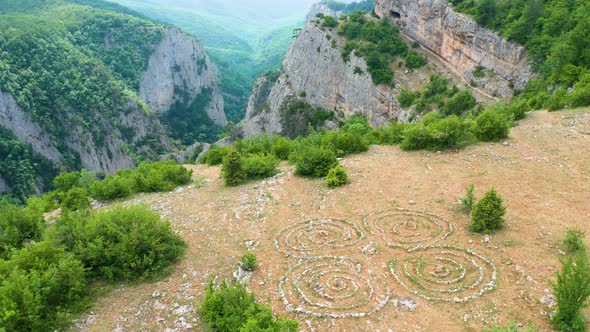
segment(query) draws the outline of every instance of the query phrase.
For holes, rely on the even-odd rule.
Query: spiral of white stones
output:
[[[366,217],[364,223],[365,228],[370,229],[373,235],[375,231],[379,233],[388,246],[392,247],[403,248],[409,250],[414,250],[424,246],[428,246],[445,239],[452,233],[453,229],[451,223],[444,218],[424,211],[417,211],[402,209],[393,209],[372,214]]]
[[[279,293],[286,307],[290,311],[321,317],[338,318],[365,317],[379,310],[389,302],[390,290],[386,283],[371,271],[363,271],[361,263],[356,263],[347,258],[325,257],[314,259],[305,260],[300,264],[293,267],[280,279],[279,288]]]
[[[290,225],[279,230],[275,236],[274,243],[277,250],[289,256],[300,257],[316,257],[321,256],[319,251],[331,250],[333,254],[335,250],[352,246],[365,238],[365,234],[361,230],[356,224],[341,219],[327,218],[320,218]]]
[[[436,245],[418,249],[408,253],[409,257],[394,260],[390,264],[390,271],[398,282],[405,288],[416,295],[432,301],[459,302],[465,302],[479,297],[485,293],[494,289],[496,284],[496,268],[490,260],[468,249],[449,245]]]

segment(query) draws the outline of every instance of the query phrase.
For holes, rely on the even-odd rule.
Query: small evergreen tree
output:
[[[462,206],[463,204],[463,208],[467,213],[471,213],[475,204],[476,199],[475,194],[475,184],[472,184],[467,187],[466,188],[466,195],[461,200]]]
[[[553,291],[557,299],[557,311],[552,319],[552,323],[555,328],[562,331],[586,331],[586,327],[584,318],[581,313],[581,309],[587,306],[587,300],[590,295],[590,268],[586,251],[585,250],[568,257],[563,263],[562,271],[558,273],[556,282],[552,282]]]
[[[222,166],[222,176],[224,180],[226,185],[231,186],[239,185],[238,184],[245,179],[246,175],[243,169],[243,162],[240,154],[237,150],[233,150],[226,155],[223,159]]]
[[[503,205],[503,201],[494,188],[485,194],[483,198],[479,200],[473,209],[471,215],[472,219],[471,230],[478,233],[488,233],[494,230],[496,230],[502,227],[504,223],[503,217],[506,213],[506,209]]]
[[[257,258],[255,254],[251,252],[247,252],[247,253],[243,255],[241,259],[241,264],[242,262],[241,268],[246,271],[254,271],[257,267]]]
[[[564,237],[563,244],[568,252],[573,252],[586,249],[585,245],[584,240],[585,233],[577,228],[568,228],[567,233],[565,239]]]
[[[326,185],[329,187],[333,188],[341,186],[350,182],[349,181],[348,175],[344,167],[338,164],[338,165],[330,169],[327,175],[326,180]]]

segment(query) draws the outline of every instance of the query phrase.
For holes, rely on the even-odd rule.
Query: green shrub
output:
[[[503,217],[506,212],[506,208],[504,207],[502,198],[497,193],[495,189],[492,189],[485,194],[477,203],[473,208],[471,214],[472,220],[470,229],[474,232],[481,233],[489,233],[492,231],[499,229],[504,225],[504,221]]]
[[[224,281],[217,290],[211,283],[208,287],[205,298],[198,311],[204,321],[207,325],[207,330],[212,331],[230,331],[253,332],[267,331],[294,332],[298,332],[298,322],[274,317],[271,310],[266,306],[257,303],[253,294],[247,292],[244,286],[239,284],[228,286]]]
[[[242,181],[246,179],[246,174],[243,168],[243,162],[242,158],[240,154],[237,150],[232,150],[224,157],[222,165],[222,176],[224,180],[226,185],[231,186],[237,185]]]
[[[400,102],[400,106],[406,108],[412,105],[417,98],[421,95],[417,91],[416,93],[411,91],[412,90],[405,89],[401,89],[400,93],[397,97],[398,101]]]
[[[334,17],[330,16],[324,16],[323,19],[322,27],[334,28],[338,26],[338,22]]]
[[[332,131],[324,133],[322,137],[321,144],[322,146],[329,147],[333,148],[339,158],[354,153],[367,151],[369,147],[368,142],[364,138],[361,133],[356,132],[356,133],[351,132],[339,131]]]
[[[298,152],[294,162],[296,169],[296,174],[303,176],[322,177],[326,176],[330,168],[338,164],[335,152],[329,148],[312,145],[306,145]]]
[[[476,118],[476,122],[474,130],[477,138],[481,141],[487,141],[496,142],[500,140],[508,137],[509,129],[511,125],[510,121],[506,117],[505,115],[499,112],[495,112],[490,110],[486,110]]]
[[[409,51],[405,59],[406,65],[407,68],[411,69],[415,69],[423,67],[427,62],[425,57],[416,52],[412,51]]]
[[[257,258],[255,254],[251,252],[248,252],[242,256],[241,259],[241,268],[246,271],[254,271],[257,267]]]
[[[218,146],[214,146],[201,158],[200,162],[206,164],[210,166],[216,165],[220,165],[222,163],[223,159],[231,150],[231,148],[223,146],[223,147]]]
[[[133,171],[129,173],[128,177],[134,178],[136,183],[134,187],[136,192],[160,192],[172,190],[180,185],[185,185],[191,182],[192,178],[192,170],[189,170],[178,164],[174,161],[157,161],[159,162],[147,163],[141,163],[135,172],[138,174],[133,174]]]
[[[89,194],[85,189],[81,188],[73,188],[68,191],[65,195],[60,205],[65,211],[82,211],[90,209],[91,205],[90,201]]]
[[[466,188],[466,195],[462,198],[461,199],[461,203],[465,211],[470,214],[476,202],[475,191],[475,184],[472,184],[467,187]]]
[[[178,260],[184,253],[186,246],[185,242],[172,230],[169,222],[161,220],[159,214],[151,211],[146,207],[142,206],[121,207],[117,206],[111,210],[103,212],[94,212],[87,216],[79,214],[67,214],[57,221],[50,234],[51,238],[74,254],[84,265],[92,276],[112,280],[135,280],[151,279],[170,272],[171,268],[170,263]]]
[[[333,188],[341,186],[350,182],[349,181],[348,175],[344,167],[340,165],[338,165],[330,169],[326,177],[326,185],[331,188]]]
[[[72,189],[80,186],[80,180],[81,176],[80,172],[62,172],[53,180],[53,184],[58,192],[67,192]]]
[[[426,149],[432,145],[434,139],[432,133],[425,125],[421,124],[417,124],[413,126],[408,128],[404,133],[404,137],[400,145],[403,150],[415,150]]]
[[[0,330],[11,331],[44,331],[63,330],[67,329],[71,314],[78,312],[82,309],[82,301],[87,291],[87,282],[85,276],[85,270],[81,262],[61,248],[50,242],[44,241],[37,243],[33,243],[19,251],[14,253],[9,261],[0,260],[0,309]]]
[[[272,146],[272,139],[267,135],[258,135],[245,139],[241,139],[234,143],[234,148],[238,150],[242,155],[251,154],[262,154],[271,152]]]
[[[119,198],[123,198],[128,197],[133,193],[133,189],[135,185],[134,179],[127,178],[120,176],[117,175],[113,176],[109,176],[103,180],[95,183],[91,186],[90,190],[91,196],[100,201],[107,201]]]
[[[457,115],[459,116],[463,114],[467,111],[473,108],[476,104],[476,100],[473,96],[471,92],[467,90],[458,93],[447,101],[444,107],[444,114],[449,115]]]
[[[281,136],[275,136],[272,140],[271,153],[281,160],[288,160],[289,156],[291,152],[292,144],[291,140]]]
[[[403,123],[394,123],[389,125],[380,127],[375,129],[374,134],[375,140],[371,143],[376,144],[395,145],[401,143],[404,137],[404,132],[412,125]]]
[[[455,116],[452,116],[447,118],[435,121],[431,123],[427,126],[431,136],[429,143],[424,147],[431,150],[443,150],[448,149],[461,148],[471,143],[474,139],[469,123]]]
[[[534,326],[522,328],[518,328],[516,324],[512,323],[511,323],[504,326],[496,326],[491,328],[487,328],[480,331],[483,332],[534,332],[537,330]]]
[[[566,237],[564,238],[563,243],[564,246],[568,252],[575,252],[580,250],[584,250],[586,249],[584,240],[585,234],[584,232],[577,228],[569,228],[567,231]]]
[[[518,100],[514,100],[508,105],[506,109],[507,113],[512,115],[513,120],[520,120],[524,118],[526,113],[527,112],[531,110],[531,109],[526,100],[522,99]]]
[[[41,239],[44,227],[43,213],[29,207],[25,208],[9,205],[0,207],[0,259],[7,258],[11,250],[16,249],[20,249],[26,241],[35,241]]]
[[[270,154],[253,154],[243,158],[242,166],[247,178],[250,179],[261,179],[271,177],[278,173],[277,166],[279,161],[274,155]]]
[[[551,320],[554,328],[563,331],[586,331],[586,322],[580,310],[587,306],[587,300],[590,295],[590,268],[586,251],[579,251],[564,260],[561,272],[557,273],[557,281],[551,283],[554,293],[557,299],[557,310]]]

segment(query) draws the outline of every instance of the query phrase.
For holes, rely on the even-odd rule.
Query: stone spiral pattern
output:
[[[339,318],[366,317],[382,309],[391,299],[391,290],[386,280],[387,275],[408,291],[430,301],[463,302],[472,300],[496,288],[496,269],[491,261],[469,249],[437,243],[447,239],[453,231],[452,225],[447,219],[425,211],[394,209],[375,213],[365,217],[364,226],[369,232],[370,239],[386,243],[389,248],[402,249],[405,253],[390,261],[388,268],[377,272],[363,268],[363,264],[352,258],[362,253],[363,243],[368,238],[359,226],[346,220],[331,218],[320,218],[292,224],[278,230],[274,239],[275,248],[286,256],[298,258],[298,263],[290,267],[279,283],[279,294],[288,311],[318,317]]]
[[[343,219],[327,218],[319,218],[293,224],[279,230],[275,237],[274,242],[276,249],[288,256],[301,257],[318,257],[320,251],[329,251],[333,252],[356,245],[360,241],[366,237],[360,228],[355,224]]]
[[[401,209],[393,209],[372,214],[365,218],[364,225],[367,229],[374,230],[380,234],[382,238],[390,247],[401,248],[408,250],[414,250],[426,246],[434,244],[445,239],[452,234],[453,230],[452,225],[448,220],[434,214],[422,211],[416,211]]]
[[[390,296],[390,290],[385,281],[370,271],[363,271],[361,264],[346,258],[340,258],[334,257],[305,260],[300,264],[291,268],[280,281],[279,292],[288,310],[318,317],[340,318],[365,317],[379,310],[389,302]]]
[[[389,265],[390,271],[396,280],[405,288],[416,295],[432,301],[458,302],[465,302],[479,297],[495,288],[496,280],[496,269],[491,261],[469,249],[447,245],[435,245],[411,252],[408,257],[392,260]]]

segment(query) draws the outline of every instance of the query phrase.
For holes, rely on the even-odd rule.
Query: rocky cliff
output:
[[[246,117],[242,125],[245,137],[263,133],[270,134],[280,134],[284,133],[285,117],[285,103],[291,98],[303,98],[312,105],[318,106],[335,113],[337,120],[355,114],[361,114],[366,116],[371,124],[375,126],[383,125],[393,119],[403,118],[407,115],[402,111],[391,88],[373,85],[371,77],[367,72],[367,66],[364,59],[351,55],[350,60],[345,62],[338,47],[333,44],[336,32],[325,31],[312,22],[305,26],[285,57],[281,71],[275,75],[263,76],[256,81],[248,106]]]
[[[398,23],[407,36],[418,41],[429,50],[439,56],[468,82],[473,82],[493,95],[507,98],[512,96],[513,89],[522,89],[532,76],[531,72],[527,63],[527,55],[524,47],[508,41],[489,30],[478,26],[470,17],[453,11],[452,7],[443,0],[375,0],[375,13],[382,18],[386,17]]]
[[[196,99],[198,95],[206,91],[210,91],[210,101],[206,111],[210,119],[217,124],[223,126],[227,125],[224,109],[223,99],[220,89],[220,75],[216,66],[209,58],[202,43],[193,37],[175,29],[164,29],[161,41],[155,48],[149,59],[147,70],[142,73],[139,94],[144,101],[153,108],[164,112],[169,110],[170,106],[184,94],[188,94],[189,103]]]
[[[113,121],[105,114],[96,114],[94,129],[107,133],[101,139],[101,143],[97,142],[96,136],[92,134],[73,117],[61,120],[70,124],[68,135],[61,141],[56,141],[42,128],[32,120],[31,115],[23,110],[15,101],[11,95],[0,91],[0,126],[10,130],[20,141],[31,145],[34,152],[57,164],[63,163],[67,153],[73,153],[79,157],[80,166],[89,170],[109,173],[113,173],[119,169],[134,166],[134,161],[129,152],[130,147],[134,145],[138,147],[136,153],[145,152],[149,154],[155,152],[146,146],[142,146],[142,140],[149,136],[165,147],[169,147],[168,141],[155,113],[149,115],[132,97],[125,102],[125,111],[118,114],[117,118]]]

